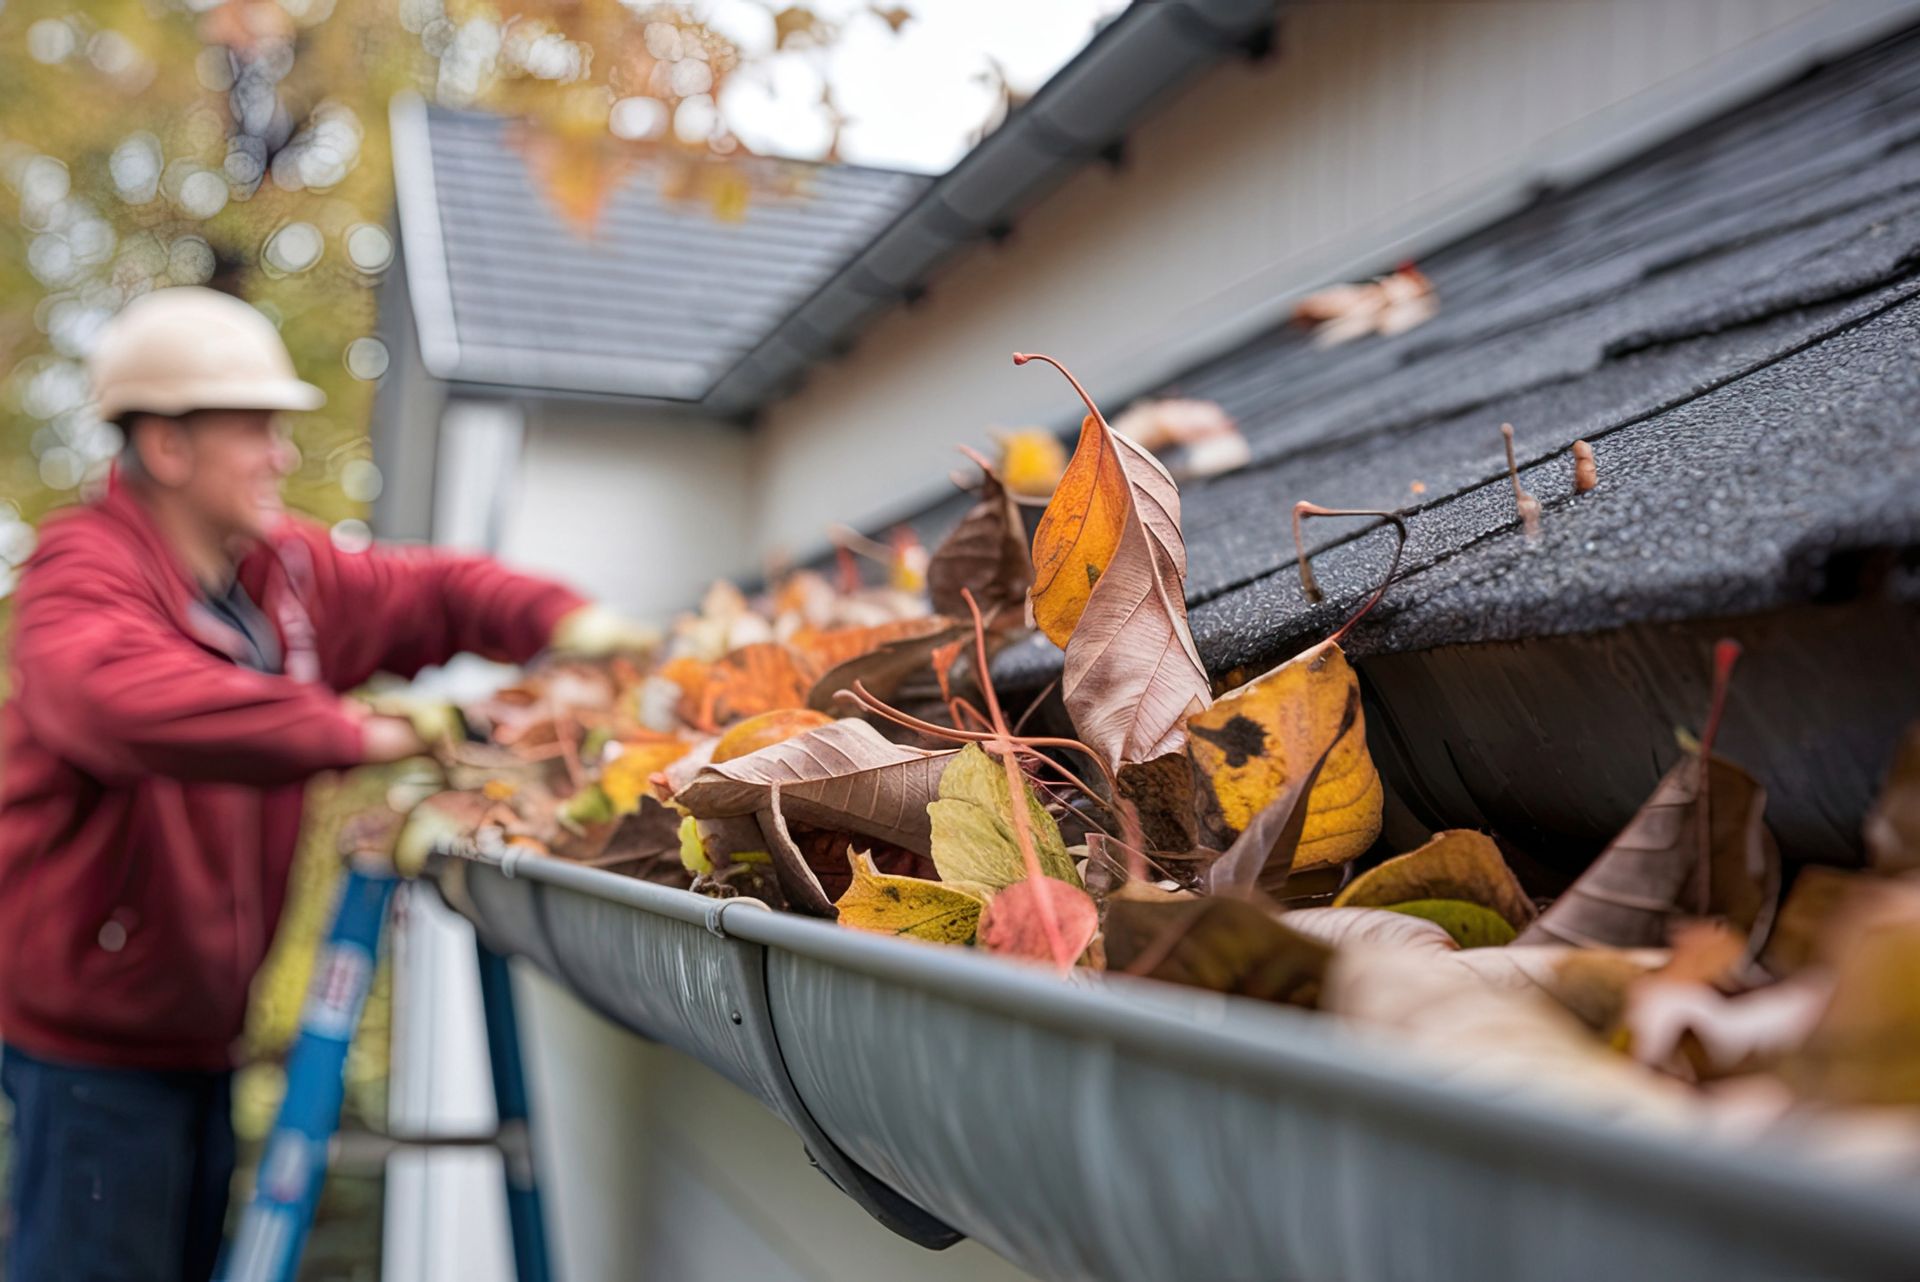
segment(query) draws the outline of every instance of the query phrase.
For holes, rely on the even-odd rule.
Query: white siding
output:
[[[703,419],[614,411],[587,403],[546,403],[529,406],[522,454],[506,504],[499,554],[510,563],[559,576],[586,593],[641,616],[663,618],[693,601],[712,578],[737,575],[755,564],[749,485],[752,437],[739,427]]]
[[[766,414],[755,462],[763,543],[796,551],[817,547],[828,521],[880,518],[924,498],[947,472],[953,442],[981,443],[989,426],[1062,421],[1074,412],[1069,392],[1051,372],[1009,364],[1011,349],[1044,350],[1070,363],[1098,396],[1119,401],[1275,319],[1302,289],[1384,266],[1513,205],[1533,181],[1615,159],[1734,94],[1754,91],[1808,61],[1819,41],[1851,42],[1898,5],[1860,0],[1717,0],[1542,3],[1303,4],[1285,8],[1277,58],[1223,66],[1129,138],[1125,166],[1084,171],[1024,218],[1005,245],[972,249],[935,280],[924,302],[884,317],[845,359],[817,370],[801,391]]]

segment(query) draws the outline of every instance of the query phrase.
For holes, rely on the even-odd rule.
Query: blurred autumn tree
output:
[[[373,335],[376,285],[394,260],[386,104],[408,89],[449,105],[494,108],[525,119],[515,136],[532,176],[564,218],[590,233],[608,196],[640,164],[666,165],[665,189],[736,217],[750,198],[751,170],[729,162],[741,150],[715,106],[715,94],[743,63],[740,49],[701,19],[701,7],[563,0],[0,0],[0,175],[16,204],[0,211],[0,597],[33,544],[33,522],[100,482],[119,444],[116,431],[90,414],[83,360],[101,326],[128,298],[164,284],[211,284],[248,297],[277,321],[303,375],[327,390],[328,406],[293,423],[303,462],[286,487],[289,502],[361,540],[364,507],[379,491],[363,427],[388,355]],[[838,29],[804,6],[762,4],[773,50],[829,48]],[[877,4],[859,15],[898,31],[906,11]]]
[[[564,218],[587,235],[612,191],[641,164],[664,165],[668,193],[708,202],[721,218],[741,214],[756,171],[732,162],[742,150],[716,109],[714,94],[743,63],[739,49],[700,20],[699,8],[576,0],[0,0],[0,177],[13,202],[0,195],[0,599],[9,595],[42,514],[99,486],[119,447],[118,431],[91,413],[84,360],[103,324],[132,296],[171,284],[209,284],[248,297],[277,322],[301,372],[329,395],[323,411],[293,417],[302,463],[286,485],[290,505],[334,524],[339,539],[365,539],[364,510],[380,489],[364,428],[388,355],[374,334],[377,285],[395,260],[386,107],[394,94],[409,90],[450,106],[494,108],[523,118],[514,135],[533,179]],[[290,1040],[339,867],[331,845],[349,784],[320,784],[276,953],[256,983],[249,1040],[261,1060],[239,1081],[242,1135],[263,1134],[282,1087],[273,1059]],[[771,50],[828,49],[837,30],[804,7],[761,6]],[[377,1113],[385,1040],[363,1035],[353,1074],[363,1112]],[[903,9],[855,10],[898,31]],[[387,1005],[377,993],[367,1020],[380,1027]]]

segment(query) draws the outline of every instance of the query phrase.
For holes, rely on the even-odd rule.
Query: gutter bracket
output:
[[[724,926],[724,914],[726,909],[734,906],[751,905],[758,909],[770,911],[770,907],[761,901],[748,897],[714,900],[705,910],[705,928],[714,936],[723,940],[731,939]]]

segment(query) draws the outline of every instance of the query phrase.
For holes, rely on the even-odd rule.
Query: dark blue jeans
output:
[[[8,1247],[5,1282],[204,1282],[212,1275],[220,1245],[235,1158],[229,1072],[167,1072],[86,1067],[48,1062],[7,1047],[0,1051],[0,1085],[12,1104],[12,1170],[7,1195]]]

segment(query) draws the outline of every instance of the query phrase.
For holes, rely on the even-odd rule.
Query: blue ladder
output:
[[[350,865],[326,943],[319,956],[288,1066],[285,1096],[259,1166],[256,1189],[217,1275],[226,1282],[294,1282],[326,1172],[329,1144],[338,1128],[344,1092],[343,1069],[375,972],[380,936],[398,878],[382,865],[357,861]],[[507,959],[477,943],[481,993],[499,1127],[494,1135],[478,1139],[502,1150],[516,1278],[521,1282],[549,1282],[552,1277],[528,1133],[529,1108]],[[423,1136],[400,1139],[404,1144],[475,1144],[476,1138]]]

